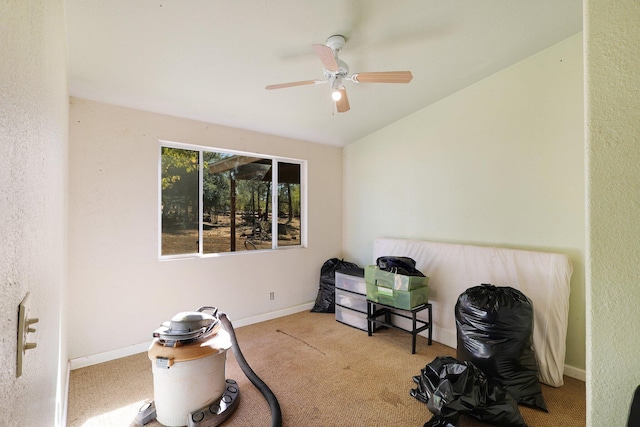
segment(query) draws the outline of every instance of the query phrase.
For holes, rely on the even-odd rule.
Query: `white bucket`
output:
[[[154,387],[154,397],[157,421],[166,426],[174,427],[187,425],[190,412],[201,408],[220,398],[225,388],[225,373],[226,351],[231,347],[229,334],[221,329],[214,337],[208,340],[176,347],[164,347],[155,339],[149,349],[149,357],[152,362],[152,367]],[[157,360],[161,359],[160,367]]]

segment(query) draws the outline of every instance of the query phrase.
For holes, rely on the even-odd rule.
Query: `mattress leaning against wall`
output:
[[[429,277],[429,299],[433,306],[434,339],[453,348],[457,347],[455,319],[455,304],[460,294],[470,287],[488,283],[498,286],[509,286],[519,290],[532,300],[534,308],[534,324],[533,343],[539,370],[540,382],[556,387],[563,385],[563,380],[569,305],[570,281],[573,270],[569,256],[564,254],[517,250],[504,248],[451,244],[414,240],[382,238],[375,240],[373,259],[382,256],[407,256],[416,260],[416,268]]]

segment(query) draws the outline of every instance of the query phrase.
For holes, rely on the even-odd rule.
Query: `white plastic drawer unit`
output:
[[[367,314],[346,308],[336,305],[335,309],[336,321],[362,330],[367,332]]]
[[[353,268],[355,269],[350,269],[339,271],[335,273],[335,286],[337,289],[341,289],[350,291],[358,293],[366,296],[366,285],[364,277],[364,269],[357,269]]]
[[[365,313],[367,312],[366,296],[359,294],[335,288],[335,303],[340,306]]]
[[[358,268],[351,268],[338,271],[335,274],[335,313],[336,321],[362,330],[367,331],[367,314],[366,291],[366,285],[364,277],[364,269]]]

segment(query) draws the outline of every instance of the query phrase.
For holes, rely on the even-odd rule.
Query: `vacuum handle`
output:
[[[218,319],[218,310],[220,310],[216,307],[210,306],[204,306],[199,308],[198,307],[197,311],[200,312],[210,311],[212,316]]]

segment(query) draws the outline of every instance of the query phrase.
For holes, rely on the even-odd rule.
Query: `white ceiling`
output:
[[[65,0],[67,19],[70,95],[180,117],[338,146],[344,146],[556,43],[582,30],[582,0]],[[266,85],[300,80],[323,79],[323,66],[311,49],[311,44],[322,44],[332,34],[344,35],[348,42],[339,57],[349,65],[351,72],[410,70],[415,78],[408,84],[346,83],[351,111],[335,114],[328,85],[311,85],[268,91]]]

